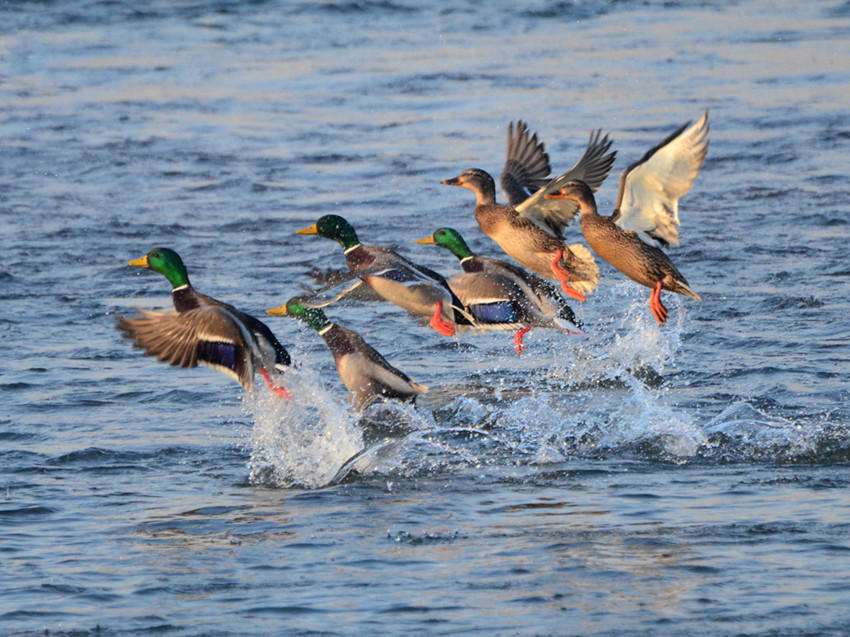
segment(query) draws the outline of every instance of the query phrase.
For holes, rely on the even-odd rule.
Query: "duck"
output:
[[[591,187],[582,180],[567,180],[557,191],[544,195],[548,199],[572,200],[579,205],[581,213],[580,226],[585,239],[596,254],[635,282],[650,288],[650,311],[660,326],[668,319],[668,310],[661,300],[662,289],[698,300],[702,299],[691,287],[664,250],[672,244],[678,246],[678,202],[691,188],[704,162],[708,149],[708,110],[698,121],[685,123],[624,170],[620,176],[617,202],[612,216],[599,215]]]
[[[323,215],[311,226],[295,231],[300,235],[315,235],[334,240],[342,246],[347,266],[360,280],[324,303],[326,305],[337,300],[362,283],[367,285],[383,298],[405,309],[413,315],[430,317],[430,326],[441,335],[452,336],[456,333],[456,325],[472,325],[476,321],[451,289],[443,276],[430,269],[412,262],[389,248],[362,244],[351,224],[340,215]]]
[[[506,261],[474,254],[459,232],[444,226],[427,237],[417,240],[418,244],[436,245],[447,249],[458,258],[466,276],[472,277],[465,289],[455,283],[455,277],[449,278],[449,283],[463,302],[475,312],[476,298],[485,300],[488,296],[479,281],[485,276],[501,282],[501,289],[507,293],[508,299],[501,302],[511,308],[509,314],[520,324],[514,338],[514,346],[518,356],[524,351],[523,336],[534,327],[556,328],[572,334],[580,334],[583,326],[558,290],[547,280]]]
[[[269,369],[280,375],[293,363],[286,349],[262,321],[229,305],[197,291],[190,282],[186,266],[177,252],[169,248],[156,247],[142,257],[129,262],[129,266],[145,268],[164,275],[172,287],[172,300],[176,311],[163,313],[140,309],[141,317],[116,316],[116,328],[147,354],[175,366],[185,367],[209,366],[232,377],[248,392],[254,392],[254,374],[259,371],[270,389],[281,398],[292,398],[284,386],[274,384]]]
[[[552,200],[545,199],[544,195],[558,190],[562,184],[571,179],[581,179],[596,190],[605,181],[616,156],[615,150],[610,152],[611,140],[598,129],[591,133],[585,153],[576,165],[565,173],[553,179],[548,179],[549,163],[542,144],[535,135],[529,136],[527,125],[521,121],[517,127],[509,126],[506,159],[500,182],[508,204],[496,203],[495,182],[490,174],[478,168],[467,169],[456,177],[444,180],[441,184],[464,187],[476,193],[475,218],[483,232],[492,239],[511,257],[526,269],[540,276],[560,281],[564,293],[579,301],[586,301],[586,295],[595,290],[599,277],[598,268],[590,251],[580,243],[566,245],[563,232],[578,212],[578,206],[572,202],[562,202],[559,206]]]
[[[534,308],[524,299],[521,289],[507,278],[496,274],[481,272],[462,273],[451,276],[447,281],[450,287],[475,319],[474,331],[485,332],[492,330],[515,330],[514,346],[516,352],[519,356],[525,348],[522,339],[523,335],[529,330],[528,325],[534,321]]]
[[[287,316],[299,319],[314,329],[321,335],[332,355],[340,378],[349,391],[351,401],[359,412],[378,399],[396,399],[413,402],[417,396],[428,391],[428,387],[414,382],[410,377],[393,366],[355,331],[330,321],[321,309],[306,306],[300,297],[294,297],[281,306],[266,310],[268,315]]]

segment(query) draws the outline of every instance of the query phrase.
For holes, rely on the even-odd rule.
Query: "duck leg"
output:
[[[652,290],[649,304],[654,317],[660,325],[664,324],[668,317],[668,311],[662,302],[660,297],[662,289],[662,282],[659,281]]]
[[[559,249],[556,254],[550,265],[555,277],[561,281],[561,286],[564,293],[581,302],[586,301],[586,296],[571,286],[567,284],[569,277],[569,273],[560,263],[563,256],[563,250]]]
[[[441,316],[443,306],[442,301],[437,301],[435,305],[435,312],[430,321],[430,326],[436,331],[442,335],[447,336],[453,336],[455,332],[455,327],[453,323],[443,320]]]
[[[525,349],[523,342],[523,336],[532,329],[530,326],[521,329],[516,332],[514,338],[514,347],[517,355],[521,355],[521,354]]]
[[[282,386],[278,386],[274,384],[267,370],[263,367],[261,369],[261,373],[268,387],[276,394],[281,398],[286,399],[292,399],[292,394]]]

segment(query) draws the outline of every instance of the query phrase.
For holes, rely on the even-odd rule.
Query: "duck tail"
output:
[[[572,333],[576,329],[583,333],[584,328],[583,324],[576,316],[572,309],[568,306],[566,302],[562,300],[557,316],[554,317],[553,322],[561,329]]]
[[[680,280],[676,282],[677,284],[677,289],[674,291],[684,295],[692,298],[698,301],[702,300],[701,296],[695,292],[684,282]]]
[[[597,286],[599,278],[599,271],[595,259],[587,247],[580,243],[577,243],[567,246],[570,251],[581,263],[579,267],[574,269],[569,284],[570,285],[584,294],[589,294],[593,292]]]

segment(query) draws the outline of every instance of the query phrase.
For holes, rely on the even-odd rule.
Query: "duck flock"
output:
[[[385,247],[362,245],[352,225],[338,215],[326,215],[295,234],[320,236],[340,243],[354,281],[312,295],[295,297],[266,314],[297,317],[319,333],[333,355],[340,378],[350,392],[353,403],[359,410],[379,399],[411,400],[428,389],[394,367],[356,332],[329,320],[322,309],[363,284],[416,317],[427,317],[431,328],[443,336],[453,336],[459,326],[476,331],[514,330],[514,347],[518,355],[524,350],[523,335],[533,328],[550,328],[579,334],[582,326],[563,295],[582,302],[596,287],[600,276],[592,252],[580,243],[566,244],[563,231],[579,213],[582,234],[594,253],[634,281],[651,289],[649,307],[660,326],[669,314],[660,297],[663,289],[701,300],[663,250],[678,243],[678,200],[690,190],[708,151],[708,111],[698,121],[681,126],[621,173],[615,209],[610,216],[599,215],[593,193],[603,184],[616,158],[608,136],[599,131],[592,133],[583,156],[570,170],[552,180],[544,146],[522,121],[509,125],[506,159],[499,183],[508,203],[497,204],[494,178],[481,169],[469,169],[442,184],[464,187],[476,193],[475,217],[482,231],[518,264],[474,254],[457,230],[442,227],[416,242],[444,247],[459,259],[463,272],[447,279]],[[288,352],[263,321],[193,289],[184,263],[174,249],[159,247],[128,264],[164,274],[171,285],[175,312],[142,311],[138,317],[117,316],[117,328],[147,354],[179,367],[211,366],[235,378],[248,391],[254,391],[254,374],[261,374],[270,390],[285,399],[293,398],[284,386],[286,368],[293,364]]]

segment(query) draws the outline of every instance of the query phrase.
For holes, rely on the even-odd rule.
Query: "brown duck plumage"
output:
[[[545,176],[549,168],[548,158],[536,136],[529,137],[527,128],[521,121],[514,132],[513,125],[509,128],[508,150],[501,180],[503,190],[509,200],[508,204],[496,203],[495,182],[489,174],[479,169],[469,169],[452,179],[444,180],[442,184],[466,187],[476,193],[475,217],[483,232],[500,245],[504,251],[524,267],[544,277],[561,280],[564,292],[581,301],[594,289],[598,280],[598,269],[590,252],[581,244],[566,245],[562,232],[579,211],[576,203],[565,201],[555,202],[544,198],[545,194],[555,192],[569,179],[580,179],[597,189],[607,176],[616,154],[609,151],[611,142],[598,131],[591,135],[585,154],[573,168],[555,179],[548,180]]]
[[[690,288],[687,281],[660,246],[678,243],[678,201],[690,188],[707,154],[708,112],[693,127],[685,124],[624,171],[620,179],[617,209],[611,216],[599,216],[593,192],[586,183],[579,180],[567,181],[558,192],[545,195],[550,199],[568,199],[578,203],[581,210],[581,227],[583,235],[594,252],[631,279],[651,289],[650,305],[653,315],[661,325],[667,320],[668,311],[659,298],[662,289],[700,300],[700,296]]]

